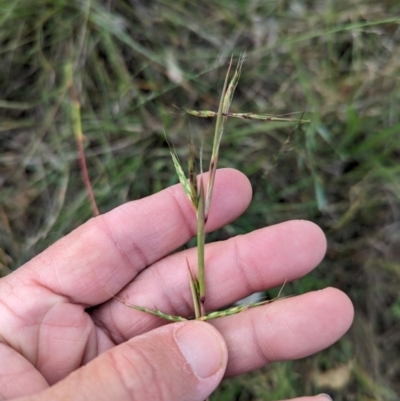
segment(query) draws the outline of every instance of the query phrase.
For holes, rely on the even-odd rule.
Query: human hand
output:
[[[216,387],[224,375],[233,376],[255,369],[273,361],[301,358],[327,347],[343,335],[350,326],[353,316],[352,306],[346,295],[336,289],[330,288],[286,299],[207,323],[196,321],[168,324],[161,319],[129,308],[111,295],[130,303],[181,316],[192,316],[186,257],[194,271],[197,264],[195,250],[169,254],[195,235],[196,223],[192,208],[180,186],[176,185],[150,197],[125,204],[86,223],[10,275],[0,280],[0,400],[26,396],[24,400],[171,400],[204,400]],[[307,221],[291,221],[206,246],[207,291],[206,307],[210,310],[219,308],[253,293],[299,278],[314,268],[322,259],[326,246],[325,237],[318,227]],[[211,231],[228,223],[241,214],[249,204],[251,193],[249,182],[241,173],[231,169],[218,170],[207,231]],[[302,401],[316,401],[324,398],[304,397]]]

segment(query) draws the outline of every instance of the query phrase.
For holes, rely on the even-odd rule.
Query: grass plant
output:
[[[232,53],[247,51],[247,62],[227,116],[218,165],[236,167],[248,176],[253,186],[254,199],[244,217],[207,236],[206,241],[217,241],[289,219],[300,218],[314,221],[327,233],[328,249],[324,262],[312,274],[286,286],[286,292],[298,294],[330,285],[342,289],[351,297],[356,309],[356,321],[347,336],[327,350],[304,360],[280,363],[223,383],[212,399],[242,401],[287,399],[300,394],[327,392],[337,401],[397,401],[400,397],[400,340],[397,334],[400,323],[399,217],[400,213],[399,160],[400,138],[399,94],[400,78],[399,2],[390,1],[297,1],[181,0],[130,1],[0,0],[0,274],[7,274],[88,219],[93,213],[82,177],[71,113],[71,101],[65,65],[73,65],[73,83],[79,105],[83,148],[97,206],[102,213],[126,201],[146,196],[178,182],[163,128],[176,149],[178,160],[187,159],[187,124],[189,117],[195,146],[198,136],[204,137],[203,158],[210,159],[218,102],[217,88],[223,88],[224,78],[220,67],[227,64]],[[231,114],[284,116],[292,110],[301,111],[313,122],[300,126],[286,143],[294,123],[236,118]],[[353,366],[342,386],[321,385],[321,374],[333,374],[346,366]],[[202,114],[212,114],[212,118],[191,118],[184,112],[177,112],[173,105]]]
[[[245,59],[245,53],[239,59],[234,75],[229,82],[229,77],[232,64],[232,57],[229,64],[224,83],[217,113],[191,110],[185,110],[191,115],[199,117],[216,117],[213,145],[209,167],[209,176],[206,186],[203,180],[202,160],[200,158],[200,171],[199,184],[195,168],[196,164],[194,146],[191,138],[189,146],[188,173],[189,178],[187,178],[175,151],[171,147],[171,155],[176,172],[183,189],[196,212],[197,224],[197,278],[188,263],[189,283],[193,301],[194,319],[205,321],[239,313],[252,308],[270,303],[279,298],[257,302],[232,307],[225,310],[207,313],[205,309],[206,294],[205,277],[205,228],[210,210],[221,142],[227,117],[236,117],[254,120],[260,119],[266,120],[265,116],[246,113],[247,117],[243,117],[243,113],[230,113],[229,109],[240,77],[242,66]],[[173,322],[189,320],[184,317],[167,314],[157,309],[150,309],[135,305],[125,304],[129,307]],[[268,116],[268,121],[291,122],[295,120],[280,117]],[[297,123],[310,122],[300,119]]]
[[[193,300],[194,320],[206,321],[240,313],[252,308],[274,302],[279,296],[271,300],[267,300],[236,306],[220,311],[215,311],[207,313],[205,308],[206,294],[205,278],[206,274],[205,258],[205,228],[210,210],[221,143],[225,123],[228,117],[236,117],[254,120],[259,119],[269,121],[291,122],[294,120],[269,116],[263,116],[250,113],[228,113],[239,80],[243,63],[246,55],[242,55],[239,60],[234,75],[229,82],[229,77],[232,64],[231,58],[222,91],[217,113],[187,110],[189,114],[200,117],[216,117],[213,145],[209,167],[209,176],[206,186],[204,183],[202,163],[200,158],[200,172],[199,183],[196,173],[196,162],[193,141],[190,140],[189,150],[188,171],[189,178],[187,178],[176,154],[172,148],[171,155],[176,172],[183,189],[196,212],[197,224],[197,277],[188,265],[189,284]],[[167,314],[162,311],[125,303],[128,307],[174,322],[180,322],[188,320],[184,317]],[[299,119],[297,123],[310,122]]]

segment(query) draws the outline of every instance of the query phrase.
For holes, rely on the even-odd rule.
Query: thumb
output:
[[[224,375],[227,361],[227,350],[224,340],[217,330],[207,323],[201,322],[185,322],[167,325],[140,336],[135,337],[127,342],[113,348],[98,357],[83,367],[74,372],[52,387],[34,396],[27,398],[31,401],[48,400],[64,400],[71,399],[75,401],[92,400],[104,401],[113,400],[126,401],[157,400],[164,401],[197,400],[201,401],[208,397],[217,386]]]

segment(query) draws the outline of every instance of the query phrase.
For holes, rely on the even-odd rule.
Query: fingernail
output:
[[[329,395],[325,393],[322,393],[317,396],[319,397],[323,397],[327,400],[332,401],[332,399]]]
[[[182,353],[195,374],[201,378],[206,378],[213,375],[219,370],[224,367],[224,360],[226,357],[225,345],[223,344],[221,339],[211,326],[207,324],[198,322],[184,323],[175,333],[175,339]]]

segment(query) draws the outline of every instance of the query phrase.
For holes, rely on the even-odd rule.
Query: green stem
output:
[[[204,186],[202,176],[200,179],[200,185],[198,205],[197,216],[197,242],[198,264],[198,271],[199,293],[200,304],[202,308],[201,315],[204,316],[205,289],[205,259],[204,255],[205,239],[205,201]]]

